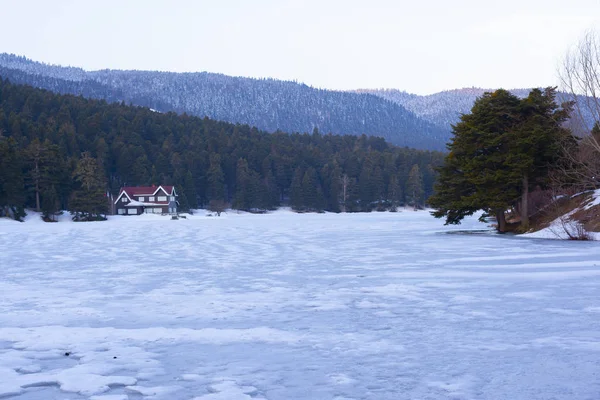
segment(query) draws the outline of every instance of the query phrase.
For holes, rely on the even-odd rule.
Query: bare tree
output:
[[[588,31],[580,40],[567,54],[559,70],[559,74],[562,91],[566,93],[574,104],[574,114],[570,123],[570,128],[582,138],[577,144],[565,144],[563,149],[567,160],[564,169],[565,180],[587,189],[595,188],[600,186],[600,39],[594,31]]]
[[[214,199],[209,202],[209,203],[208,207],[209,211],[214,212],[220,217],[221,213],[227,209],[229,205],[223,200],[219,199]]]
[[[34,184],[36,205],[36,211],[39,212],[41,211],[40,202],[40,179],[41,181],[40,163],[44,150],[43,146],[38,139],[35,139],[28,148],[29,157],[30,157],[33,164],[33,168],[30,174],[32,180]]]
[[[348,196],[348,188],[351,181],[347,174],[344,174],[344,175],[340,177],[341,191],[341,198],[342,202],[341,209],[342,212],[346,212],[346,207]]]
[[[556,238],[564,240],[579,240],[583,241],[594,240],[593,236],[587,230],[584,223],[576,218],[577,208],[569,207],[569,203],[573,196],[573,189],[565,191],[563,187],[554,187],[550,190],[551,202],[542,210],[551,218],[556,218],[549,224],[548,229]]]

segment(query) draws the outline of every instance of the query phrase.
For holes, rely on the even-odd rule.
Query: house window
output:
[[[123,203],[126,203],[127,202],[127,198],[125,197],[123,197],[122,200]]]
[[[167,197],[165,196],[158,196],[158,201],[167,201]]]
[[[118,214],[120,215],[124,215],[125,213],[125,209],[118,209]]]
[[[127,214],[132,215],[137,215],[137,209],[135,208],[131,208],[127,210]]]
[[[149,203],[150,202],[154,202],[155,200],[155,198],[156,197],[152,196],[148,198]]]
[[[144,197],[142,196],[141,196],[137,199],[141,202],[145,201],[144,200]]]
[[[170,201],[175,201],[175,196],[170,196]]]

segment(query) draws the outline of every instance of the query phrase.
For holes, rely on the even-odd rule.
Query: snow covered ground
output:
[[[577,237],[578,229],[577,227],[581,225],[579,221],[572,219],[572,215],[582,210],[588,210],[593,207],[600,205],[600,189],[596,189],[587,200],[582,202],[580,206],[575,208],[563,216],[558,218],[551,222],[549,226],[538,231],[521,235],[524,237],[534,238],[567,240],[569,239],[569,235]],[[591,240],[600,241],[600,232],[586,232],[587,235]],[[574,198],[588,192],[583,192],[571,196]]]
[[[492,234],[473,219],[458,227],[446,227],[425,212],[301,215],[283,211],[267,215],[231,214],[210,218],[199,214],[178,222],[160,216],[116,217],[107,222],[45,224],[32,217],[25,224],[0,219],[0,396],[22,400],[82,399],[103,400],[168,399],[200,400],[391,399],[600,399],[600,243],[519,238]]]

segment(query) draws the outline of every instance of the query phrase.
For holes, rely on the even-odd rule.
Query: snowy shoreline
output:
[[[315,217],[328,215],[340,218],[349,218],[353,215],[362,215],[366,217],[376,215],[388,214],[397,216],[401,213],[416,213],[420,215],[427,214],[431,220],[436,221],[430,214],[430,209],[416,211],[411,207],[399,208],[397,212],[347,213],[297,213],[286,207],[282,207],[276,210],[258,214],[235,210],[227,210],[219,216],[209,210],[203,209],[193,210],[193,214],[181,213],[180,221],[185,221],[236,218],[271,218],[281,216],[291,216],[302,219],[302,215],[309,215]],[[84,224],[96,224],[100,222],[102,227],[109,224],[132,224],[162,221],[172,223],[171,215],[147,214],[133,216],[109,215],[106,221],[76,222],[77,225]],[[57,222],[49,223],[42,221],[41,213],[31,210],[27,210],[27,215],[22,223],[8,218],[0,218],[0,228],[4,224],[11,226],[25,224],[29,227],[41,225],[55,226],[60,225],[60,229],[64,229],[65,223],[74,223],[69,212],[65,211],[57,217]],[[559,220],[555,220],[550,226],[535,232],[513,235],[505,235],[516,238],[560,240],[567,240],[560,232]],[[462,233],[468,234],[488,232],[492,234],[494,230],[490,224],[475,222],[472,216],[469,223],[452,226],[443,226],[439,232]],[[589,232],[591,238],[595,241],[600,241],[600,232]],[[589,204],[597,205],[600,200],[600,195]]]

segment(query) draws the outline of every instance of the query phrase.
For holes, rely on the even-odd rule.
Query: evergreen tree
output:
[[[324,208],[324,198],[321,186],[315,168],[309,167],[304,174],[302,181],[302,187],[303,205],[311,211],[322,211]]]
[[[0,135],[0,216],[7,216],[20,221],[25,215],[24,209],[25,199],[25,187],[24,178],[22,172],[22,161],[23,157],[17,146],[16,140],[10,138],[6,138]]]
[[[322,177],[327,177],[326,182],[323,189],[326,203],[326,208],[333,212],[340,212],[340,201],[341,179],[341,169],[335,160],[332,166],[326,165],[323,169]]]
[[[31,169],[29,173],[30,180],[32,181],[33,190],[35,191],[35,197],[36,211],[41,211],[40,194],[40,184],[42,179],[41,166],[43,154],[45,153],[45,149],[40,142],[38,138],[35,138],[31,143],[26,150],[29,159],[31,164]]]
[[[55,186],[51,185],[49,189],[44,193],[43,200],[41,206],[41,210],[43,214],[43,219],[55,222],[56,220],[56,216],[60,209],[60,203],[58,193]]]
[[[406,191],[407,203],[412,206],[416,210],[423,205],[423,182],[421,173],[418,165],[416,164],[411,168],[408,179]]]
[[[447,216],[446,223],[457,223],[463,218],[481,209],[497,217],[499,231],[505,231],[505,211],[518,196],[518,185],[511,177],[510,171],[504,168],[504,160],[508,152],[507,141],[507,133],[519,123],[519,99],[505,90],[498,90],[492,93],[485,93],[482,97],[477,99],[470,114],[463,115],[460,122],[453,127],[453,137],[449,145],[450,152],[446,159],[447,163],[447,171],[441,171],[437,187],[441,188],[428,202],[438,210],[433,215],[437,217]],[[459,199],[442,197],[445,194],[461,195]],[[462,188],[443,189],[443,187],[459,184]],[[453,176],[452,172],[459,173],[461,177]],[[471,190],[467,193],[463,190]]]
[[[259,177],[257,174],[257,179],[261,179],[259,193],[260,200],[259,207],[262,209],[269,210],[274,209],[279,202],[279,191],[277,187],[276,180],[272,170],[271,157],[267,157],[263,160],[262,167],[262,173]]]
[[[52,144],[47,140],[42,143],[36,137],[25,150],[28,171],[27,176],[30,189],[34,193],[36,211],[41,211],[45,196],[49,196],[53,197],[49,201],[45,202],[47,211],[54,213],[60,205],[60,201],[57,188],[65,184],[65,168],[62,162],[62,156],[60,155],[58,146]],[[52,205],[49,209],[49,205]]]
[[[371,178],[373,174],[373,165],[370,159],[368,157],[362,167],[358,182],[359,186],[359,191],[360,203],[362,211],[371,212],[373,203],[375,200],[375,195],[372,183]]]
[[[182,186],[178,185],[176,187],[176,191],[178,194],[177,200],[178,204],[177,207],[178,211],[183,212],[191,212],[192,208],[196,208],[195,207],[191,207],[186,192],[183,188]]]
[[[212,154],[210,157],[210,166],[208,172],[208,185],[209,185],[207,193],[209,199],[214,200],[223,200],[225,192],[224,183],[224,173],[221,164],[221,156],[218,154]]]
[[[376,205],[378,211],[384,211],[385,209],[384,189],[385,185],[384,184],[383,173],[380,167],[376,165],[373,170],[373,172],[370,179],[371,183],[371,188],[377,207]]]
[[[395,212],[401,204],[402,198],[402,192],[399,180],[396,174],[395,174],[390,177],[387,193],[387,199],[390,205],[390,210]]]
[[[234,201],[232,205],[234,209],[245,210],[260,209],[262,205],[261,202],[260,184],[256,172],[251,170],[246,159],[240,158],[237,163],[236,178],[236,191]]]
[[[290,204],[293,210],[299,211],[303,211],[306,206],[304,194],[303,189],[303,181],[304,173],[302,167],[297,167],[294,172],[291,184],[290,191]]]
[[[89,152],[83,152],[77,164],[74,176],[75,181],[79,183],[79,189],[74,191],[71,203],[72,211],[75,221],[89,221],[101,219],[105,219],[101,214],[106,214],[108,205],[106,197],[104,178],[101,172],[101,169],[96,159],[92,157]]]
[[[130,177],[134,182],[138,182],[143,185],[148,185],[152,183],[152,167],[148,158],[145,154],[138,157],[134,161]]]
[[[187,204],[187,210],[197,208],[198,206],[196,187],[192,173],[188,170],[185,176],[184,184],[183,190],[180,191],[180,197],[185,196],[185,200]],[[186,210],[186,207],[181,209]]]
[[[521,100],[520,109],[520,120],[518,125],[508,133],[508,152],[504,164],[514,175],[513,180],[521,182],[520,193],[521,201],[518,208],[521,216],[521,229],[526,230],[529,226],[529,211],[528,200],[530,188],[538,186],[542,187],[547,186],[549,170],[555,163],[559,162],[560,144],[569,138],[570,132],[562,126],[568,118],[573,104],[566,103],[559,107],[556,102],[556,88],[546,88],[545,90],[533,89],[527,98]]]
[[[344,212],[352,212],[365,211],[362,209],[362,205],[359,193],[359,185],[356,178],[350,177],[346,174],[343,174],[341,182],[341,186],[342,198],[346,198],[343,201]]]
[[[480,209],[497,217],[499,232],[507,231],[505,211],[521,199],[523,205],[521,211],[524,229],[528,221],[527,197],[530,184],[541,184],[548,173],[548,168],[558,157],[558,141],[570,135],[560,126],[568,116],[570,105],[566,103],[562,109],[555,104],[555,89],[549,88],[543,92],[537,89],[533,90],[528,98],[521,100],[504,90],[487,93],[476,101],[470,114],[465,114],[453,129],[454,136],[450,144],[445,166],[441,168],[435,194],[428,201],[437,210],[432,214],[438,218],[445,217],[447,224],[455,224]]]

